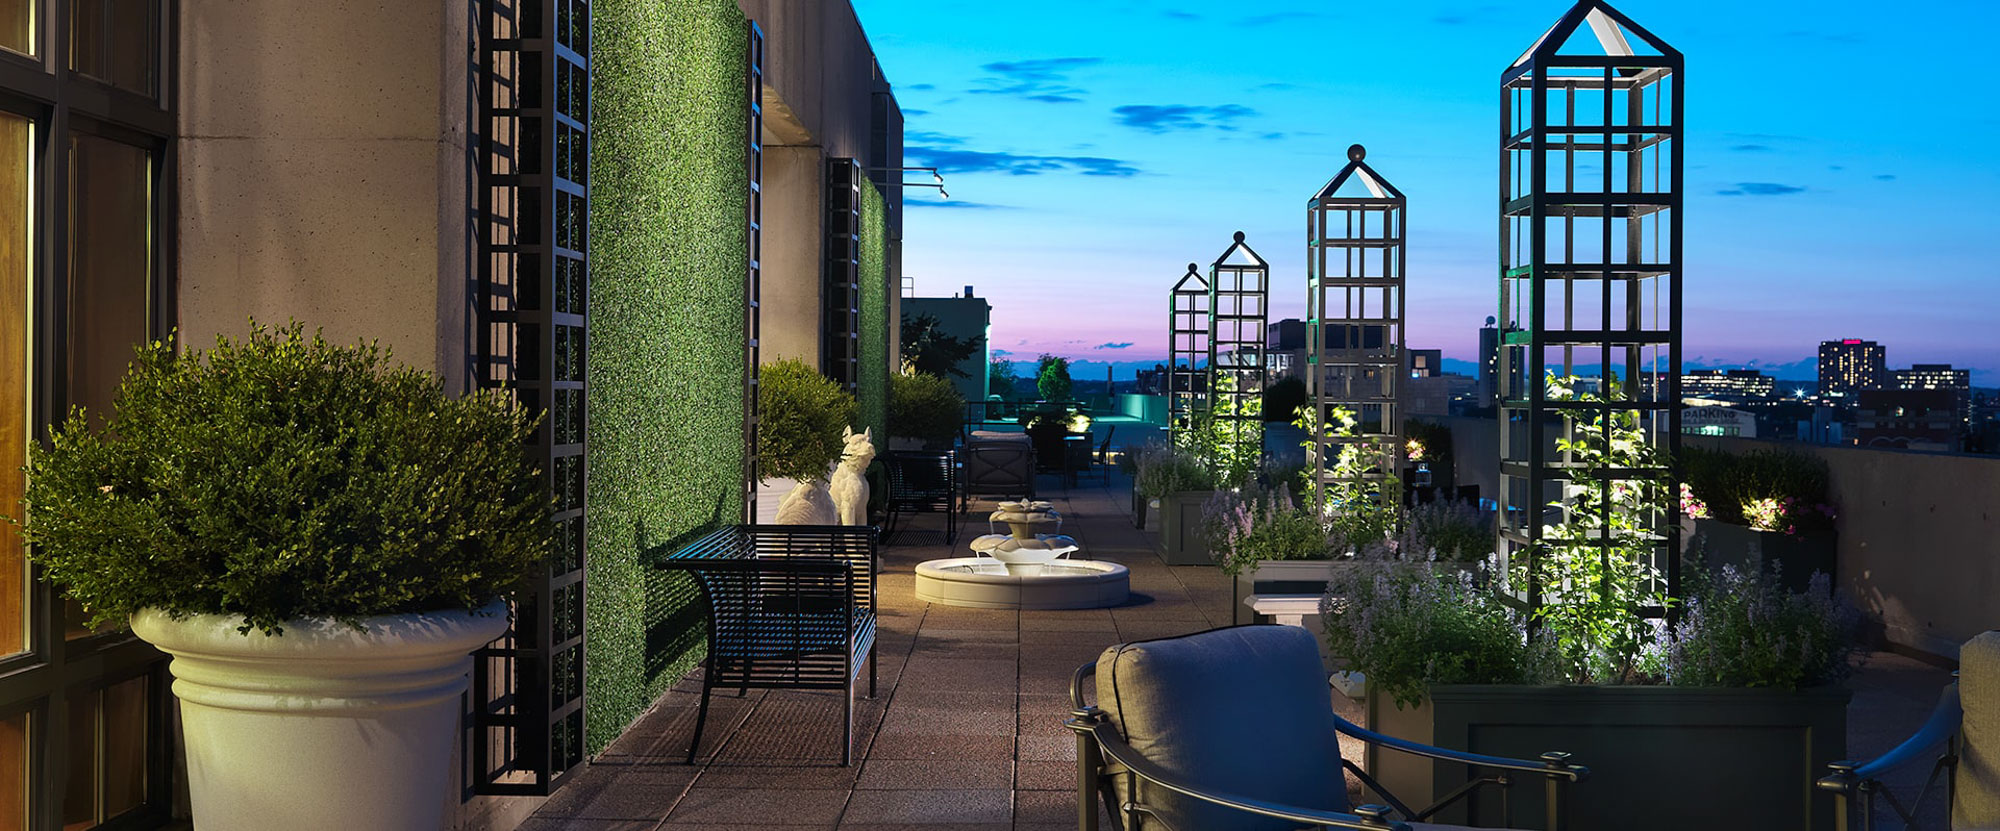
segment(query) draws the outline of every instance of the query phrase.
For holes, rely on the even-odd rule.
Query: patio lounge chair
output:
[[[1961,646],[1958,678],[1943,690],[1938,704],[1924,725],[1911,737],[1881,756],[1868,762],[1842,761],[1831,764],[1832,773],[1818,781],[1818,787],[1836,794],[1835,831],[1850,831],[1857,814],[1863,829],[1874,830],[1874,804],[1879,793],[1908,827],[1916,827],[1916,811],[1942,776],[1945,782],[1949,828],[1955,831],[1989,831],[2000,828],[2000,631],[1987,631]],[[1907,806],[1880,782],[1887,773],[1919,763],[1928,763],[1931,769],[1922,788]]]
[[[1567,754],[1549,752],[1537,761],[1507,759],[1436,748],[1374,733],[1349,723],[1332,712],[1327,678],[1313,635],[1297,627],[1262,624],[1217,629],[1184,636],[1116,645],[1077,671],[1070,689],[1074,710],[1065,724],[1078,735],[1079,828],[1094,831],[1099,827],[1095,801],[1102,797],[1115,824],[1129,831],[1231,829],[1235,831],[1293,831],[1302,827],[1352,829],[1441,829],[1454,827],[1417,822],[1489,783],[1505,789],[1510,776],[1542,778],[1549,795],[1548,829],[1562,829],[1561,808],[1569,785],[1587,776],[1587,769],[1567,763]],[[1404,753],[1457,762],[1497,774],[1479,777],[1425,810],[1412,810],[1339,755],[1340,733]],[[1390,804],[1349,805],[1342,768],[1349,769]],[[1096,704],[1085,703],[1085,679],[1094,679]]]
[[[869,698],[876,688],[875,611],[878,530],[872,526],[757,526],[732,526],[715,531],[659,561],[657,567],[688,571],[694,576],[708,609],[707,652],[698,720],[689,746],[688,763],[696,758],[713,688],[840,690],[846,697],[842,767],[852,764],[854,689],[866,657]]]

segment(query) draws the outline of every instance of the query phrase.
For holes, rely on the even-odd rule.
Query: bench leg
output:
[[[690,745],[686,762],[691,765],[695,763],[700,742],[709,708],[710,694],[712,687],[712,678],[705,671],[697,722]]]
[[[841,767],[851,766],[853,751],[854,690],[851,677],[847,684],[845,699],[844,730],[844,741]]]

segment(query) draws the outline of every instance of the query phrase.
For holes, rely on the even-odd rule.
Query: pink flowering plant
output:
[[[1761,450],[1740,454],[1691,447],[1683,449],[1679,461],[1684,483],[1682,493],[1683,515],[1698,519],[1710,518],[1759,530],[1797,536],[1820,536],[1834,532],[1837,513],[1828,492],[1829,478],[1824,461],[1815,456],[1791,451]],[[1689,509],[1699,505],[1700,513]]]

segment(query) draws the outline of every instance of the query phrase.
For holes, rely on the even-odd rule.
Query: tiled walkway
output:
[[[854,767],[839,767],[841,702],[838,694],[782,692],[716,695],[697,765],[684,764],[700,687],[684,681],[519,831],[652,831],[656,829],[1074,829],[1074,739],[1059,723],[1068,710],[1066,690],[1072,671],[1113,643],[1195,631],[1229,623],[1229,584],[1214,567],[1165,567],[1154,554],[1148,534],[1133,529],[1125,505],[1129,486],[1114,474],[1110,483],[1090,480],[1051,497],[1089,557],[1124,563],[1131,571],[1132,603],[1111,610],[1032,612],[973,610],[919,603],[912,592],[915,562],[964,554],[945,549],[934,516],[882,549],[879,695],[857,705]],[[1921,722],[1946,674],[1905,659],[1879,655],[1853,683],[1857,688],[1850,754],[1863,758],[1879,753]],[[958,547],[984,528],[983,517],[966,526]]]

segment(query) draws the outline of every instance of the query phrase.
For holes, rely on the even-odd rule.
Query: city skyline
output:
[[[1371,162],[1411,197],[1410,343],[1473,361],[1480,321],[1495,311],[1497,75],[1567,3],[1415,3],[1333,10],[1306,1],[1260,5],[1256,13],[1190,0],[1120,0],[1079,7],[1033,0],[1003,19],[970,2],[858,1],[888,78],[936,79],[896,87],[906,112],[909,163],[942,167],[955,201],[911,190],[905,268],[920,295],[950,295],[968,284],[993,301],[994,347],[1022,360],[1045,351],[1091,361],[1143,363],[1164,357],[1166,290],[1191,261],[1209,262],[1239,229],[1273,266],[1272,319],[1302,316],[1304,300],[1304,201],[1340,166],[1349,143],[1367,144]],[[1976,71],[1977,33],[2000,20],[2000,10],[1970,3],[1949,4],[1961,26],[1938,30],[1933,15],[1883,16],[1859,1],[1821,4],[1810,21],[1775,8],[1628,0],[1615,4],[1689,55],[1685,352],[1687,368],[1741,366],[1778,369],[1812,364],[1819,341],[1857,336],[1888,344],[1891,364],[1946,363],[1973,369],[1975,385],[2000,386],[2000,343],[1984,328],[2000,311],[2000,294],[1990,290],[2000,243],[1988,232],[1996,210],[1977,197],[2000,182],[1981,142],[2000,121],[1961,102],[1946,85],[1909,84],[1906,77],[1954,77]],[[1843,73],[1838,84],[1799,82],[1805,66],[1865,63],[1895,54],[1898,73]],[[1254,50],[1218,48],[1217,39],[1255,41]]]

